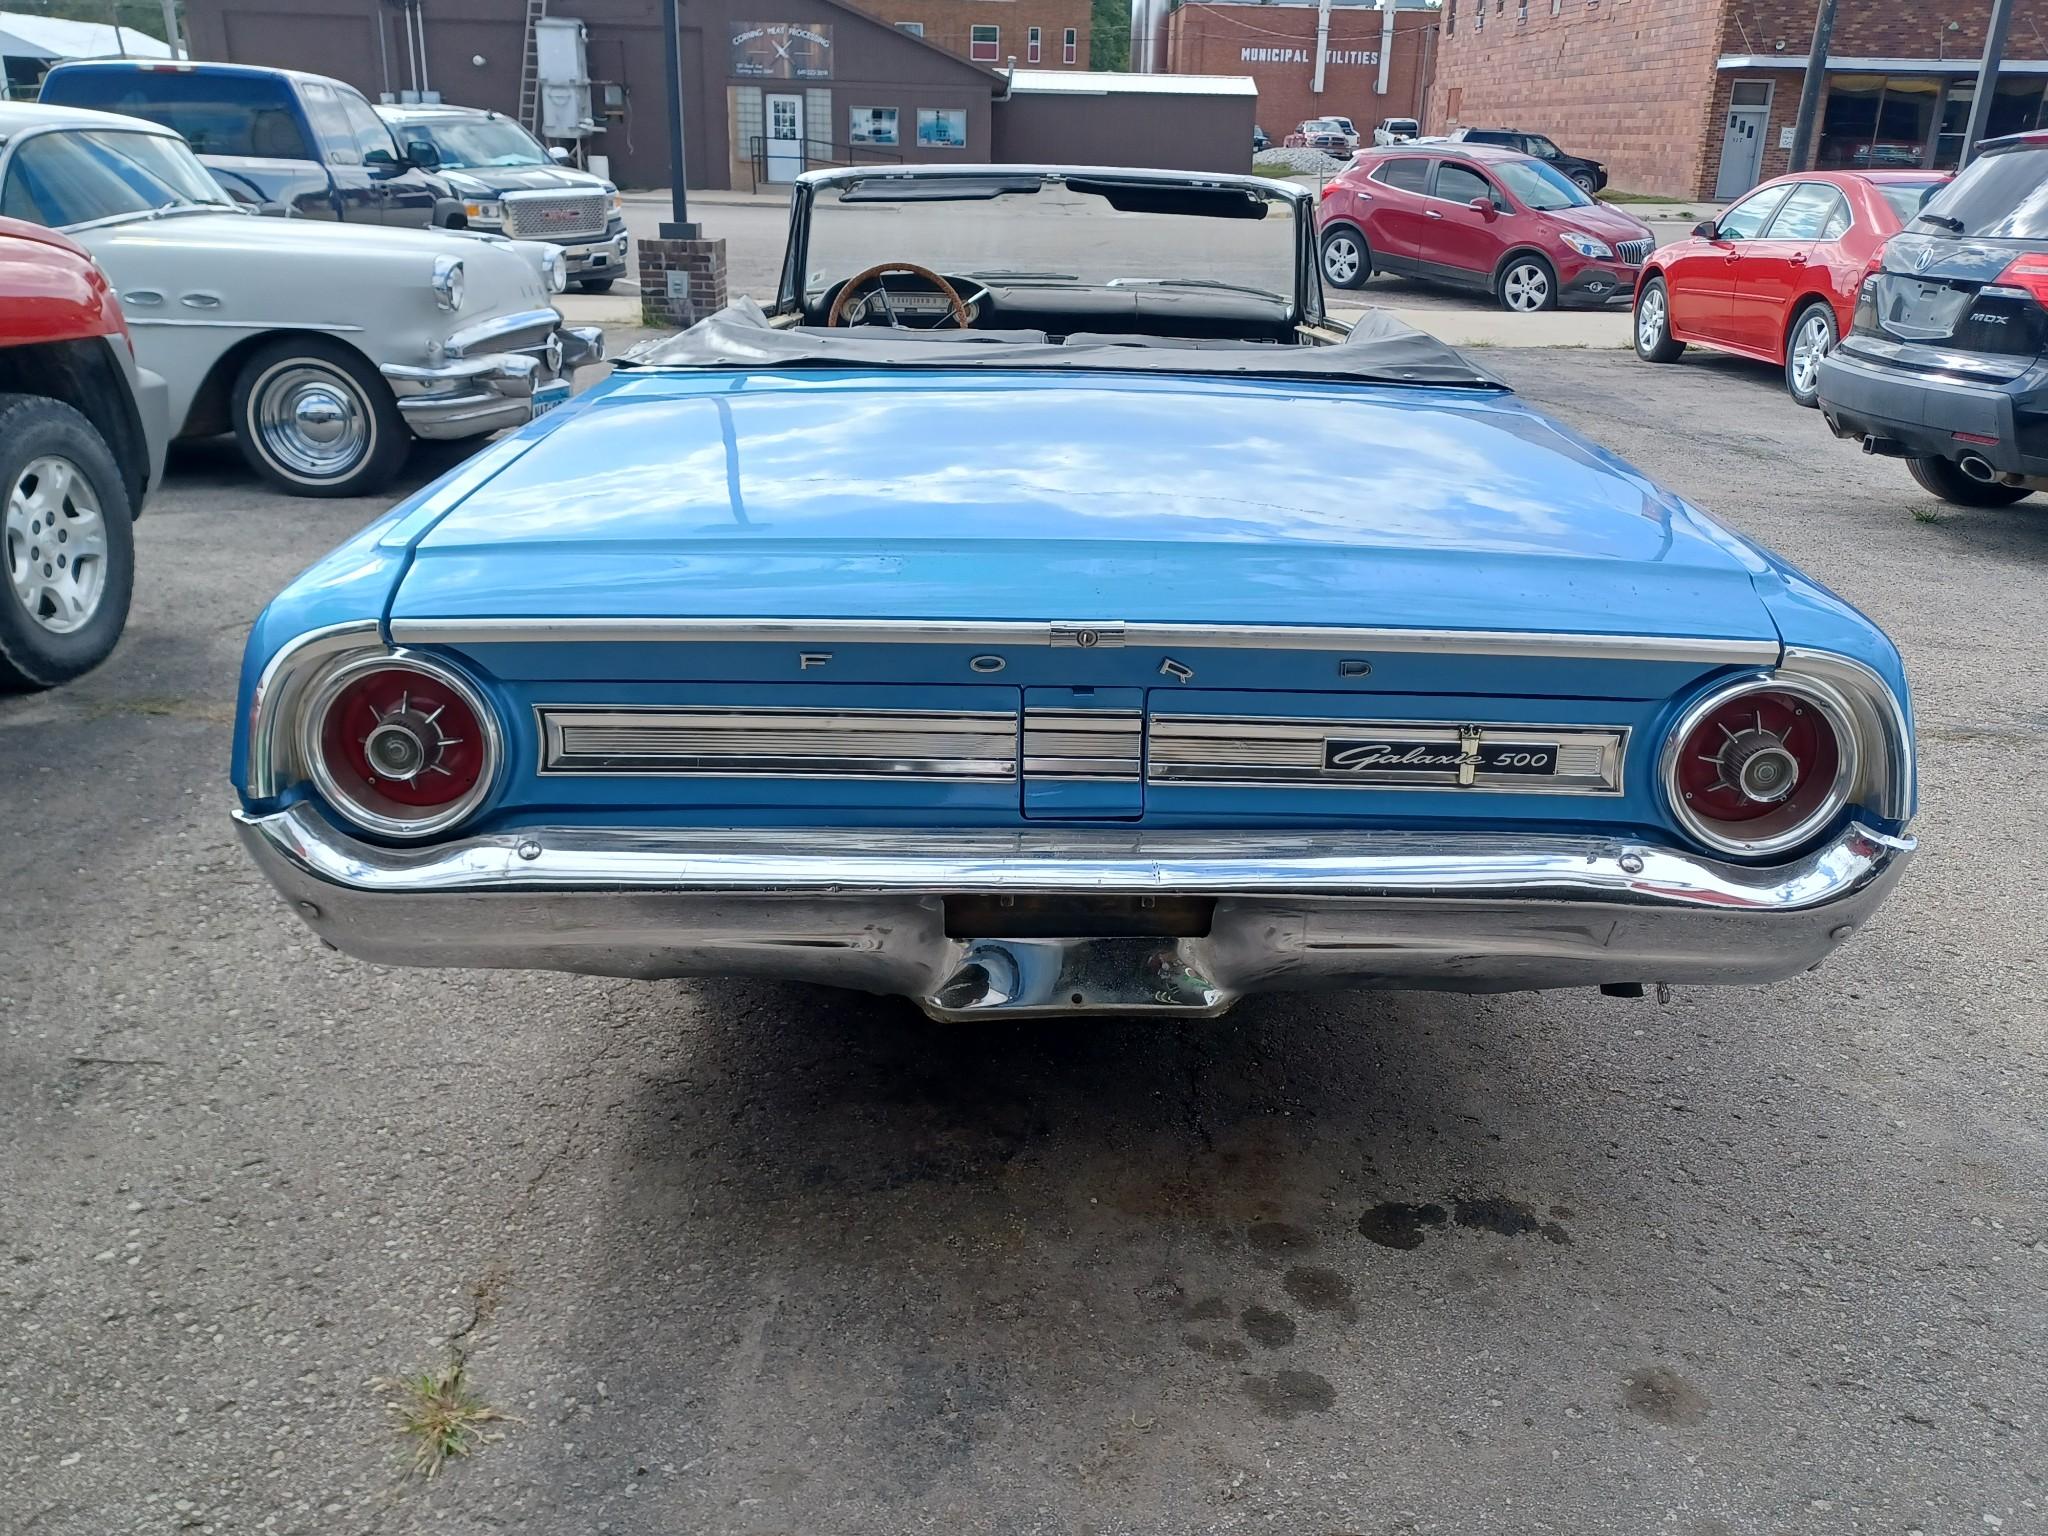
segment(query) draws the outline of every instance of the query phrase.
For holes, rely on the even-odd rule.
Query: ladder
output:
[[[547,0],[527,0],[523,53],[519,89],[518,119],[528,130],[538,135],[540,130],[539,111],[539,85],[537,51],[537,25],[547,14]]]

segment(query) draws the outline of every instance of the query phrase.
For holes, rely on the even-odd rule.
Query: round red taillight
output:
[[[486,797],[499,753],[495,715],[474,687],[458,674],[437,663],[410,657],[371,657],[339,669],[322,684],[308,711],[304,748],[313,783],[338,811],[370,830],[394,836],[422,836],[441,831],[467,816]]]
[[[1742,683],[1708,696],[1685,711],[1668,741],[1664,767],[1665,788],[1679,822],[1697,839],[1718,851],[1756,855],[1786,850],[1814,834],[1841,809],[1853,778],[1855,740],[1846,709],[1824,691],[1799,683]]]

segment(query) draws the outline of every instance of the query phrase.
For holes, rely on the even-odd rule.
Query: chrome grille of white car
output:
[[[1654,246],[1654,241],[1647,239],[1616,242],[1613,248],[1621,261],[1633,265],[1639,265],[1648,257]]]
[[[607,199],[602,192],[566,194],[510,194],[505,199],[505,233],[511,237],[553,240],[602,235],[606,227]]]

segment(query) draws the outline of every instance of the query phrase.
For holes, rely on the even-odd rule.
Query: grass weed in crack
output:
[[[459,1359],[436,1370],[408,1376],[376,1378],[370,1385],[387,1396],[385,1405],[396,1420],[396,1433],[413,1444],[407,1471],[422,1478],[432,1478],[452,1459],[474,1455],[487,1444],[504,1439],[503,1432],[487,1426],[519,1422],[486,1403],[465,1382],[465,1365]]]

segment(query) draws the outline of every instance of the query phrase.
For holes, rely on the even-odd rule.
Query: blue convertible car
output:
[[[1464,990],[1772,981],[1812,967],[1869,919],[1910,857],[1915,768],[1905,680],[1893,645],[1845,602],[1528,406],[1456,354],[1377,315],[1349,329],[1323,313],[1309,200],[1292,185],[1245,177],[1003,167],[826,171],[799,183],[781,292],[770,310],[744,303],[634,355],[606,381],[412,497],[299,578],[260,617],[248,643],[233,769],[245,845],[314,932],[379,964],[552,968],[641,978],[738,972],[908,995],[933,1015],[1219,1012],[1244,993],[1314,987]]]

